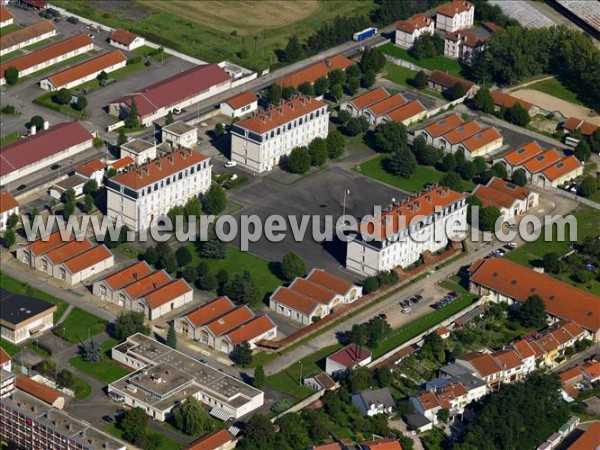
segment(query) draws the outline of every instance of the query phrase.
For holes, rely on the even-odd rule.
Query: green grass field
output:
[[[576,93],[570,90],[556,78],[551,79],[543,80],[528,86],[527,89],[531,89],[536,90],[577,105],[585,105],[579,98]]]
[[[70,117],[77,118],[85,118],[85,112],[74,109],[71,104],[67,105],[60,105],[54,102],[52,98],[56,92],[48,92],[41,95],[33,100],[33,103],[62,113]]]
[[[123,28],[142,35],[152,41],[210,62],[219,62],[226,59],[254,69],[264,69],[277,61],[273,50],[285,47],[289,37],[295,35],[302,41],[323,24],[338,16],[362,14],[367,15],[374,6],[373,0],[330,1],[310,2],[306,1],[286,2],[282,1],[238,2],[234,7],[215,1],[191,2],[172,0],[168,2],[154,2],[138,0],[130,2],[94,2],[86,0],[57,0],[56,5],[88,18],[116,28]]]
[[[2,347],[8,354],[12,356],[20,352],[22,349],[21,347],[11,343],[8,341],[2,338],[0,338],[0,347]]]
[[[86,373],[104,383],[109,384],[128,374],[130,371],[124,367],[113,362],[110,358],[110,349],[115,346],[118,342],[116,339],[109,339],[101,344],[101,347],[104,353],[104,357],[101,361],[94,363],[83,361],[80,355],[75,356],[69,360],[69,364],[73,367]]]
[[[1,59],[2,63],[4,63],[10,60],[19,56],[23,55],[23,52],[20,50],[15,50],[13,51],[8,53],[4,55],[2,55]]]
[[[418,165],[415,173],[409,178],[405,178],[399,177],[388,172],[384,169],[385,161],[390,157],[386,154],[377,156],[355,168],[355,171],[363,175],[377,180],[408,192],[416,192],[422,190],[430,183],[438,183],[444,174],[436,169],[431,167]],[[470,191],[474,188],[474,183],[470,181],[463,181],[463,190]]]
[[[19,133],[17,132],[13,132],[8,134],[1,138],[0,139],[0,148],[10,144],[17,141],[19,138]]]
[[[78,343],[82,341],[86,341],[88,337],[92,337],[102,332],[106,329],[106,322],[98,317],[87,312],[79,308],[75,307],[71,311],[63,324],[60,334],[66,341],[73,343]]]
[[[398,66],[390,62],[387,62],[385,68],[385,78],[396,83],[410,88],[415,89],[410,83],[409,81],[415,77],[416,72],[404,67]],[[441,99],[445,98],[438,92],[427,88],[419,91],[432,96]]]
[[[410,62],[417,66],[430,70],[438,70],[450,73],[459,76],[463,76],[463,69],[461,65],[458,61],[442,56],[437,56],[420,60],[411,55],[407,50],[396,46],[390,42],[378,48],[382,51],[382,52],[396,58],[402,59]]]
[[[78,400],[83,400],[90,396],[92,391],[91,386],[80,378],[75,378],[74,384],[72,388],[75,393],[75,398]]]
[[[22,28],[21,26],[15,23],[2,27],[1,31],[3,36],[5,36],[12,32],[17,31]]]

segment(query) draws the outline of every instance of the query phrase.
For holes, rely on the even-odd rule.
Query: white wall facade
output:
[[[109,39],[109,44],[114,47],[121,50],[127,51],[131,51],[137,48],[141,47],[145,45],[145,39],[142,37],[138,36],[128,45],[126,45],[111,39]]]
[[[467,11],[455,14],[454,17],[449,17],[439,13],[439,11],[436,15],[436,28],[443,31],[449,32],[453,32],[462,29],[472,27],[474,22],[474,9],[476,8],[472,7]]]
[[[54,85],[48,77],[40,81],[40,87],[45,90],[50,91],[54,91],[62,89],[62,88],[71,89],[79,85],[95,79],[96,79],[97,75],[103,71],[109,73],[126,66],[126,59],[120,62],[102,69],[78,79],[60,86]]]
[[[416,28],[411,34],[397,28],[395,31],[394,43],[400,47],[406,49],[410,49],[421,36],[426,33],[433,34],[435,25],[433,20],[428,26],[421,28]]]
[[[72,286],[98,274],[103,271],[108,269],[114,266],[114,257],[111,253],[109,257],[90,266],[78,272],[72,273],[66,267],[63,262],[53,268],[53,276],[63,281]]]
[[[17,205],[16,207],[0,213],[0,232],[2,232],[6,230],[9,217],[13,214],[19,215],[19,208]]]
[[[34,336],[39,335],[53,326],[53,313],[56,308],[53,308],[42,316],[24,325],[18,327],[14,330],[4,326],[0,327],[2,339],[3,338],[14,344],[18,344]],[[38,330],[32,334],[30,330]]]
[[[163,126],[162,133],[162,141],[170,144],[175,148],[181,147],[188,148],[192,148],[196,146],[198,139],[198,134],[196,128],[185,133],[180,135],[173,133],[167,130]]]
[[[229,104],[225,102],[220,104],[221,113],[229,117],[233,118],[237,117],[241,117],[245,115],[250,114],[258,109],[258,102],[257,100],[247,105],[245,105],[237,109],[233,109]]]
[[[45,33],[27,40],[6,48],[0,51],[0,56],[7,54],[14,51],[34,44],[57,35],[56,29]],[[12,24],[12,18],[11,21]]]

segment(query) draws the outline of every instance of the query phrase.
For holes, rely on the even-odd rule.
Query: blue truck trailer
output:
[[[373,36],[377,34],[377,28],[371,27],[358,32],[354,33],[353,38],[354,41],[361,41]]]

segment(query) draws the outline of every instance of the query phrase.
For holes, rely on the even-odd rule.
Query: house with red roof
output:
[[[350,99],[345,101],[340,104],[340,110],[346,110],[350,113],[352,117],[357,117],[361,116],[364,109],[381,101],[389,97],[390,93],[383,87],[377,87],[360,94]]]
[[[422,414],[434,424],[439,422],[437,414],[441,409],[447,409],[452,417],[463,413],[466,405],[475,399],[469,397],[469,391],[459,382],[449,382],[427,391],[418,396],[409,397],[409,402],[413,405],[416,411]]]
[[[7,372],[11,372],[12,370],[12,359],[8,353],[1,347],[0,348],[0,369],[1,369]]]
[[[103,180],[105,171],[105,166],[103,162],[98,159],[94,159],[77,167],[75,170],[75,174],[87,180],[95,180],[99,187],[103,184]]]
[[[66,405],[66,400],[64,394],[32,379],[23,375],[17,377],[15,386],[17,388],[58,409],[64,409]]]
[[[365,441],[358,444],[358,450],[402,450],[401,444],[397,440],[389,438],[381,438],[379,439],[374,439],[370,441]]]
[[[459,60],[465,64],[471,65],[476,52],[484,51],[485,43],[489,35],[481,29],[472,31],[465,30],[461,30],[453,32],[449,32],[444,35],[444,55],[450,58]]]
[[[469,98],[474,95],[478,88],[474,83],[465,79],[456,76],[449,73],[438,70],[433,70],[428,77],[428,87],[439,92],[443,93],[452,89],[457,84],[461,84],[464,89],[465,97]]]
[[[221,103],[220,108],[222,114],[232,118],[244,116],[252,113],[258,109],[258,98],[256,94],[252,92],[247,91],[236,95]]]
[[[3,6],[0,6],[0,28],[13,24],[14,19],[13,16],[7,8]]]
[[[140,261],[127,267],[122,267],[117,271],[112,273],[100,280],[93,283],[92,292],[95,296],[99,297],[103,300],[115,303],[118,303],[118,297],[117,292],[124,287],[141,279],[153,273],[154,269],[145,261]]]
[[[450,32],[472,27],[474,22],[474,14],[475,6],[467,0],[451,0],[453,1],[441,5],[436,8],[436,28],[443,31]]]
[[[599,127],[591,123],[578,118],[570,117],[563,123],[562,128],[566,131],[571,135],[579,133],[584,137],[588,138],[592,135],[597,131]]]
[[[57,32],[56,28],[52,22],[48,20],[42,20],[40,21],[11,32],[2,34],[2,39],[0,42],[0,56],[10,53],[17,50],[31,45],[54,36],[56,36]],[[2,22],[7,22],[12,19],[12,15],[5,7],[0,12]]]
[[[499,90],[492,90],[490,93],[494,102],[496,111],[500,111],[502,108],[509,109],[515,106],[515,104],[520,104],[529,114],[531,116],[538,114],[539,110],[537,106]]]
[[[394,39],[394,44],[402,48],[408,49],[412,48],[415,43],[422,35],[427,33],[433,36],[435,25],[435,23],[433,19],[422,14],[413,15],[410,19],[404,21],[400,21],[396,23]]]
[[[10,192],[6,190],[2,190],[0,193],[0,232],[6,230],[9,218],[14,214],[19,215],[19,205]]]
[[[368,365],[372,360],[372,355],[368,348],[353,343],[337,351],[326,358],[325,368],[325,372],[329,375],[335,378],[345,377],[346,371],[357,367],[363,367]]]
[[[453,113],[440,117],[423,128],[415,131],[415,137],[422,136],[425,140],[427,144],[438,146],[438,141],[440,137],[465,123],[463,119],[455,113]]]
[[[532,208],[536,207],[539,203],[539,193],[524,187],[517,186],[515,184],[497,177],[492,177],[486,185],[477,185],[472,194],[477,197],[482,201],[484,207],[491,206],[498,208],[504,218],[509,219],[523,214]]]
[[[110,45],[114,47],[128,52],[145,45],[145,39],[129,31],[121,29],[115,29],[109,34],[108,39]]]
[[[182,449],[183,450],[230,450],[235,448],[235,438],[227,429],[220,429],[209,434],[193,442]]]
[[[93,136],[80,122],[74,121],[59,124],[19,140],[0,149],[0,185],[6,186],[19,180],[23,177],[39,170],[43,169],[86,150],[93,146]]]
[[[502,147],[503,143],[503,136],[493,127],[487,127],[480,125],[475,119],[465,123],[460,123],[455,127],[432,139],[434,145],[450,153],[462,152],[467,159],[471,160],[477,157],[482,157]]]

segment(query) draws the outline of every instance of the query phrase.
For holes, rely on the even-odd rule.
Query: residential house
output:
[[[168,125],[162,126],[161,133],[162,142],[168,144],[173,148],[192,148],[196,146],[198,142],[198,129],[194,126],[188,124],[182,121],[177,121]]]
[[[562,128],[566,131],[571,135],[581,134],[582,137],[587,138],[591,137],[598,129],[599,127],[591,123],[578,118],[573,117],[569,117],[563,124]]]
[[[226,429],[220,429],[198,439],[185,447],[181,450],[230,450],[236,447],[236,442],[234,436]]]
[[[568,450],[593,450],[597,449],[600,444],[600,422],[593,422],[583,433],[578,436],[576,440],[567,447]]]
[[[256,172],[263,172],[271,170],[296,147],[307,146],[315,137],[326,138],[329,128],[329,108],[322,102],[310,97],[298,96],[283,104],[275,106],[259,114],[235,123],[231,128],[231,160],[236,162]]]
[[[422,35],[427,33],[433,36],[435,25],[433,19],[422,14],[418,14],[405,21],[400,21],[396,23],[396,27],[394,39],[394,44],[402,48],[408,49],[412,48],[415,43]]]
[[[349,111],[352,117],[357,117],[361,116],[364,110],[370,106],[375,104],[389,97],[390,93],[383,87],[377,87],[354,97],[341,103],[340,106],[340,111],[345,110]]]
[[[128,51],[128,52],[145,45],[145,39],[129,31],[121,29],[114,29],[109,35],[108,40],[110,45],[122,50]]]
[[[435,121],[423,128],[415,131],[415,137],[422,136],[425,140],[427,144],[439,146],[439,138],[447,133],[464,124],[465,122],[455,113],[451,113],[435,120]]]
[[[490,93],[492,98],[494,102],[496,111],[500,111],[502,109],[509,109],[515,106],[515,104],[518,104],[526,110],[532,117],[539,113],[539,108],[536,106],[530,103],[506,93],[499,90],[492,90]]]
[[[539,201],[539,193],[526,188],[518,186],[513,183],[501,179],[493,176],[486,185],[477,185],[472,194],[482,201],[484,207],[490,206],[497,207],[504,219],[508,219],[516,217],[523,214],[538,205]]]
[[[461,29],[473,27],[474,21],[474,12],[475,8],[473,4],[465,0],[452,0],[451,2],[440,5],[436,9],[436,28],[443,31],[450,32],[454,32]]]
[[[574,179],[583,175],[584,165],[579,159],[572,155],[564,157],[559,161],[545,168],[535,181],[538,186],[547,188],[550,187],[556,188],[569,182]]]
[[[445,151],[451,153],[462,152],[467,159],[471,160],[477,157],[482,157],[487,155],[503,145],[503,137],[494,127],[482,127],[477,121],[473,120],[457,126],[457,127],[441,136],[436,140],[439,147]]]
[[[56,310],[56,306],[44,300],[36,298],[12,293],[0,288],[0,331],[2,338],[14,344],[19,344],[30,338],[38,336],[47,330],[53,327],[54,323],[53,318],[53,314]]]
[[[600,361],[593,360],[586,362],[583,366],[583,375],[585,380],[591,383],[594,383],[600,380]]]
[[[450,58],[459,60],[465,64],[471,65],[477,52],[483,51],[487,38],[488,37],[479,32],[462,30],[460,31],[450,32],[445,34],[444,39],[444,55]]]
[[[101,280],[94,282],[92,291],[94,295],[99,297],[103,300],[115,303],[119,303],[118,291],[126,286],[139,280],[155,272],[146,261],[139,261],[108,276]],[[125,306],[124,301],[124,296],[119,306]]]
[[[157,158],[157,148],[156,143],[152,143],[142,139],[133,139],[120,146],[120,155],[121,159],[128,157],[132,160],[135,165],[140,165]],[[113,166],[113,168],[118,169]]]
[[[451,417],[462,414],[467,404],[471,401],[468,397],[468,390],[460,383],[448,383],[437,387],[417,397],[410,397],[410,401],[416,411],[422,414],[434,424],[439,422],[437,415],[440,410],[445,409],[449,411]]]
[[[362,116],[365,117],[371,126],[375,126],[381,123],[384,116],[388,113],[406,104],[407,100],[399,93],[390,96],[382,100],[363,109]]]
[[[340,385],[335,381],[325,372],[317,372],[319,373],[312,374],[306,377],[304,377],[303,382],[304,385],[316,391],[327,390],[333,390]]]
[[[119,159],[108,164],[108,170],[113,169],[119,173],[131,170],[135,165],[135,160],[130,156],[126,156]]]
[[[532,141],[517,148],[497,157],[493,160],[493,164],[500,163],[504,166],[507,171],[509,177],[512,176],[513,172],[525,162],[534,157],[541,154],[544,151],[537,141]]]
[[[394,400],[388,388],[383,388],[379,389],[375,389],[365,390],[352,395],[352,403],[360,412],[364,416],[370,417],[381,414],[391,417],[395,414],[397,408]]]
[[[32,379],[23,375],[19,375],[16,379],[15,387],[45,402],[53,407],[61,410],[65,408],[66,403],[66,399],[64,394]]]
[[[95,159],[83,164],[79,166],[75,169],[75,175],[83,178],[87,180],[94,180],[100,187],[103,183],[105,168],[104,163],[98,159]]]
[[[19,204],[14,198],[9,191],[3,190],[0,193],[0,233],[6,230],[9,219],[13,214],[18,215],[19,213]]]
[[[428,77],[428,87],[439,92],[444,93],[452,89],[458,83],[462,85],[464,89],[465,97],[470,98],[477,90],[477,86],[473,83],[467,80],[460,78],[448,73],[437,70],[433,70]]]
[[[389,438],[381,438],[379,439],[373,439],[372,441],[368,441],[362,442],[358,444],[358,450],[402,450],[401,444],[397,440]]]
[[[252,92],[247,91],[236,95],[221,103],[220,108],[222,114],[232,118],[240,117],[252,113],[258,109],[258,98],[256,94]]]
[[[24,27],[12,32],[8,33],[3,32],[2,39],[0,43],[0,57],[12,52],[50,38],[56,36],[57,32],[53,23],[48,20],[43,20]],[[8,25],[13,20],[12,15],[6,8],[1,8],[0,13],[0,19],[4,25],[2,27]]]
[[[75,197],[80,197],[83,193],[83,189],[88,180],[85,178],[75,174],[61,180],[54,184],[53,188],[50,188],[48,192],[50,196],[59,201],[63,199],[63,195],[69,190],[73,190]]]
[[[3,6],[0,6],[0,28],[13,24],[14,20],[13,16],[7,8]]]
[[[339,378],[344,377],[347,371],[356,367],[362,367],[366,366],[371,362],[372,358],[371,352],[363,346],[360,346],[356,344],[350,344],[345,347],[330,355],[326,359],[326,363],[325,372],[329,375],[335,378]]]
[[[414,100],[403,105],[387,113],[382,118],[382,122],[391,121],[403,124],[407,127],[427,117],[428,112],[424,105],[418,100]]]

